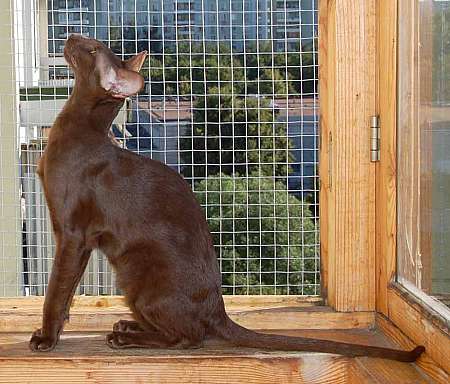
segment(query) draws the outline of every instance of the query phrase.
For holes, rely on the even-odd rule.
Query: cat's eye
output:
[[[95,54],[96,52],[95,48],[94,50],[90,51],[89,53],[91,54]]]

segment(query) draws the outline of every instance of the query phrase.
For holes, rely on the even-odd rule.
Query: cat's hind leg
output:
[[[142,296],[137,300],[133,301],[133,305],[129,305],[138,323],[122,321],[116,324],[116,330],[107,336],[107,344],[113,348],[129,348],[133,347],[150,348],[185,349],[188,348],[198,348],[202,346],[205,336],[205,329],[203,324],[196,317],[199,313],[186,302],[181,302],[177,298],[169,296],[157,298],[150,298]],[[126,331],[129,329],[136,329],[140,326],[144,331]]]
[[[143,327],[136,321],[122,320],[118,320],[113,326],[113,331],[116,332],[143,332],[145,331]]]
[[[106,336],[106,344],[113,349],[132,348],[146,348],[165,349],[174,348],[178,343],[177,341],[166,337],[159,332],[146,331],[144,332],[126,332],[114,331]]]

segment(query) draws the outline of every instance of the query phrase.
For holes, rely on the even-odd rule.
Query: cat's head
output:
[[[123,61],[118,57],[107,47],[100,41],[80,35],[73,34],[67,39],[64,49],[64,56],[66,60],[75,73],[76,86],[95,97],[102,98],[108,98],[123,99],[139,92],[142,88],[144,84],[144,78],[138,73],[142,66],[147,55],[146,51],[141,52],[127,60]]]

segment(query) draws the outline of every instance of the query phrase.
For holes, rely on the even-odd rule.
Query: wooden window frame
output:
[[[376,166],[376,176],[377,180],[376,199],[377,266],[376,271],[377,287],[376,308],[379,313],[385,316],[405,334],[415,342],[425,345],[429,357],[446,370],[450,371],[450,349],[448,320],[444,319],[427,299],[425,294],[418,296],[395,282],[397,263],[397,135],[397,111],[398,89],[397,73],[398,27],[398,0],[384,0],[379,2],[378,11],[378,36],[377,40],[378,50],[378,109],[383,131],[381,138],[381,160]]]
[[[321,140],[320,170],[321,250],[323,294],[328,304],[337,311],[375,311],[376,323],[387,333],[405,345],[422,344],[428,349],[426,355],[418,364],[437,379],[443,378],[441,368],[429,369],[431,360],[448,372],[450,368],[450,348],[448,324],[413,294],[395,282],[397,261],[397,100],[398,0],[374,0],[344,1],[321,0],[319,4],[319,31],[320,36],[319,65]],[[381,145],[380,162],[370,163],[370,118],[378,114],[381,124]],[[399,328],[406,337],[400,337],[395,327]]]

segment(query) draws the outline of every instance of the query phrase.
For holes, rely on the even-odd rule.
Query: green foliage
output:
[[[312,47],[304,46],[291,52],[275,52],[271,42],[261,41],[253,44],[247,44],[245,52],[233,52],[229,44],[181,43],[171,50],[166,50],[162,55],[152,55],[144,65],[143,74],[149,81],[151,95],[177,95],[194,101],[193,122],[185,136],[180,138],[180,147],[183,161],[186,165],[182,173],[188,178],[201,178],[221,172],[228,174],[247,175],[259,169],[261,174],[286,178],[291,170],[289,164],[292,159],[285,124],[277,121],[277,111],[271,102],[274,98],[285,98],[290,94],[314,92],[314,60]]]
[[[241,98],[233,96],[229,85],[220,89],[212,88],[207,96],[199,97],[196,101],[194,107],[193,125],[180,141],[180,147],[182,151],[182,159],[186,165],[182,172],[186,178],[202,178],[222,172],[229,175],[236,174],[243,176],[258,172],[263,175],[278,176],[285,179],[291,170],[289,163],[293,160],[293,156],[288,149],[290,145],[287,137],[286,124],[276,121],[275,111],[270,105],[269,100],[253,97]]]
[[[270,43],[262,42],[255,44],[248,44],[246,52],[237,53],[232,52],[228,44],[207,44],[200,42],[195,44],[183,43],[178,44],[176,49],[167,50],[162,54],[154,54],[147,60],[141,73],[150,80],[152,95],[178,95],[186,97],[208,94],[212,88],[222,87],[228,85],[233,86],[233,95],[245,95],[254,94],[271,96],[275,95],[284,96],[290,94],[303,92],[305,94],[314,92],[315,79],[314,55],[311,47],[305,46],[297,52],[273,52],[273,48]]]
[[[220,174],[215,177],[208,178],[196,184],[195,191],[198,200],[205,208],[221,265],[224,293],[245,294],[317,294],[318,256],[318,242],[315,225],[309,206],[288,192],[285,183],[277,182],[271,177],[260,178],[256,177],[244,178]]]

